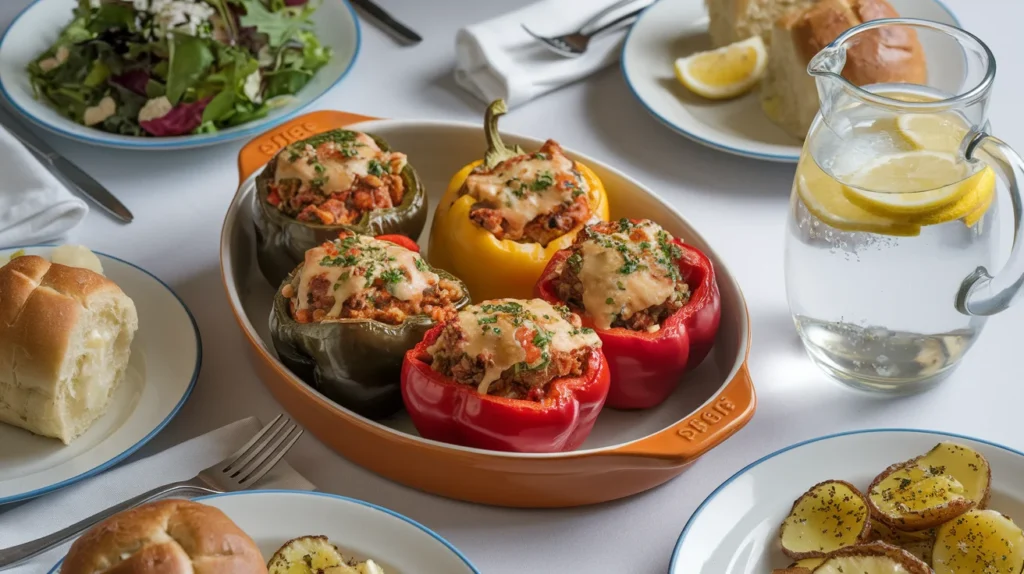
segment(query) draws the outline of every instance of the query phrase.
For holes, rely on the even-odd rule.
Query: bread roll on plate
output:
[[[791,11],[777,21],[771,31],[769,58],[765,76],[761,85],[762,106],[767,116],[793,136],[801,139],[805,137],[819,108],[818,94],[814,78],[807,73],[807,65],[815,55],[848,29],[871,20],[900,17],[897,12],[886,0],[822,0],[810,7]],[[887,83],[925,84],[927,77],[924,51],[913,28],[891,26],[866,32],[849,46],[842,75],[857,86]]]
[[[117,514],[93,527],[73,543],[61,567],[61,574],[267,574],[267,569],[260,552],[253,540],[219,509],[198,503],[184,500],[164,500],[151,503]]]
[[[39,435],[56,438],[68,445],[103,414],[114,391],[123,378],[128,363],[131,343],[138,326],[135,304],[114,282],[91,270],[53,263],[41,257],[31,255],[14,258],[0,269],[0,422],[17,426]]]

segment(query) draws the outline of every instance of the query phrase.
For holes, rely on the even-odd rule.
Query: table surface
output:
[[[341,458],[307,434],[290,453],[288,461],[323,490],[378,503],[432,527],[461,550],[485,573],[552,572],[665,572],[679,532],[693,511],[714,488],[746,464],[788,444],[824,434],[871,427],[916,427],[968,434],[1024,450],[1024,435],[1015,424],[1024,396],[1020,366],[1014,367],[1024,305],[991,319],[981,339],[947,383],[926,394],[895,400],[881,400],[850,391],[826,379],[805,357],[789,316],[783,278],[783,228],[794,167],[742,159],[701,147],[663,128],[632,98],[617,66],[517,109],[502,120],[504,130],[551,138],[631,174],[670,201],[693,222],[731,268],[745,291],[753,323],[750,365],[759,400],[756,416],[740,433],[699,460],[691,469],[666,485],[626,500],[570,510],[509,510],[462,503],[424,494],[385,480]],[[131,225],[120,225],[95,208],[69,239],[134,262],[165,280],[192,309],[202,333],[204,364],[195,392],[175,420],[134,458],[148,455],[251,414],[267,420],[282,410],[258,380],[221,286],[217,248],[222,217],[236,188],[235,156],[241,143],[183,152],[129,152],[92,148],[47,135],[56,149],[89,171],[130,207],[137,217]],[[313,106],[387,117],[479,121],[482,105],[458,89],[452,78],[455,32],[459,27],[496,16],[512,6],[499,0],[377,0],[426,38],[416,49],[401,46],[365,19],[361,55],[347,79]],[[1019,22],[1024,21],[1024,4],[1018,0],[945,0],[967,29],[985,39],[1001,65],[990,110],[995,133],[1024,151],[1024,116],[1016,106],[1016,89],[1024,89],[1024,61],[1019,58]],[[1,0],[0,28],[4,28],[29,0]]]

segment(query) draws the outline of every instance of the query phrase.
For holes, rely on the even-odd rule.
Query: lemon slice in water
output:
[[[959,200],[972,189],[964,180],[967,175],[967,168],[953,154],[922,150],[915,150],[882,156],[862,167],[857,172],[840,178],[844,181],[843,193],[854,204],[870,212],[889,217],[918,216],[941,210]]]
[[[872,213],[856,205],[847,199],[843,192],[843,186],[822,171],[812,159],[805,158],[798,168],[796,178],[797,193],[809,212],[830,226],[843,231],[868,232],[894,236],[915,236],[920,234],[920,225],[899,221]]]
[[[767,52],[761,36],[755,36],[748,39],[714,50],[698,53],[675,60],[675,71],[677,79],[692,92],[709,99],[724,99],[739,96],[753,88],[764,73],[767,61]]]
[[[955,153],[969,130],[962,117],[949,113],[939,114],[902,114],[897,117],[896,122],[897,131],[908,141],[918,149]]]

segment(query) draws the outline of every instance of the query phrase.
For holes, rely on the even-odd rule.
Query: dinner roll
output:
[[[259,550],[252,539],[217,508],[185,500],[164,500],[147,504],[115,515],[91,528],[72,545],[61,568],[61,574],[267,574],[267,569]]]
[[[705,0],[709,18],[709,32],[714,47],[722,47],[743,40],[759,34],[766,43],[770,42],[770,34],[773,23],[788,11],[812,5],[817,0]]]
[[[806,71],[811,58],[849,28],[870,20],[899,17],[896,11],[886,0],[822,0],[808,8],[791,11],[777,21],[771,32],[770,50],[766,74],[761,86],[762,107],[769,118],[795,137],[804,139],[819,107],[818,93],[814,79]],[[925,57],[916,33],[912,28],[891,26],[862,33],[848,48],[843,76],[855,84],[901,83],[924,84],[927,78]]]
[[[132,300],[112,281],[88,269],[55,264],[37,256],[20,256],[0,268],[0,422],[11,424],[40,435],[59,439],[68,444],[86,430],[105,410],[112,394],[124,375],[128,363],[131,343],[138,326],[136,309]]]

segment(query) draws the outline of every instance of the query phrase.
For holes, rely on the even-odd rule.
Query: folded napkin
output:
[[[89,211],[84,201],[74,196],[9,132],[0,125],[0,179],[0,247],[34,244],[60,238],[80,223]]]
[[[537,34],[552,36],[575,32],[584,23],[617,0],[542,0],[501,16],[459,30],[456,37],[456,62],[455,77],[458,84],[486,103],[502,97],[510,108],[583,78],[617,61],[626,29],[603,33],[592,40],[586,53],[576,58],[566,58],[552,52],[521,28],[524,24]],[[616,12],[610,19],[624,12]]]
[[[255,418],[251,417],[230,424],[151,456],[8,509],[0,505],[0,549],[47,535],[113,505],[151,489],[171,482],[190,479],[200,471],[226,458],[247,442],[262,426]],[[311,490],[315,487],[283,460],[258,483],[258,488],[271,488]],[[65,555],[69,547],[68,543],[6,572],[14,574],[43,574]]]

